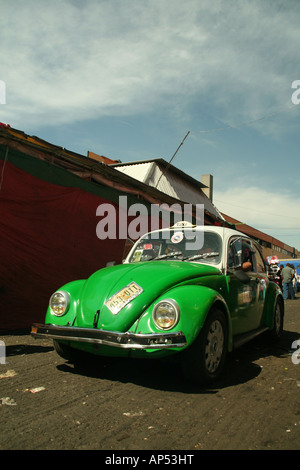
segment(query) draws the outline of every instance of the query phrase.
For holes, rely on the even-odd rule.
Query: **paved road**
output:
[[[229,355],[224,377],[211,388],[196,387],[185,383],[175,365],[167,365],[162,363],[104,359],[96,360],[83,370],[78,370],[55,354],[50,341],[33,339],[29,334],[7,335],[0,337],[6,343],[7,364],[0,364],[0,449],[78,449],[121,450],[179,450],[194,451],[205,449],[300,449],[300,366],[297,362],[296,349],[292,349],[292,343],[300,338],[300,293],[297,299],[286,302],[285,334],[277,346],[269,347],[260,338]]]

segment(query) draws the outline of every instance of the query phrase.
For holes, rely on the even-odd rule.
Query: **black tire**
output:
[[[219,377],[223,370],[227,351],[227,345],[228,331],[226,318],[221,310],[214,308],[208,315],[204,325],[195,341],[187,350],[183,352],[181,363],[184,375],[191,381],[201,384],[207,384],[213,382]]]
[[[74,362],[78,357],[79,351],[77,351],[72,348],[66,344],[56,341],[58,340],[53,340],[53,345],[56,352],[59,356],[71,362]]]
[[[283,301],[279,298],[278,298],[275,303],[273,315],[273,327],[268,333],[268,337],[270,341],[275,342],[277,341],[282,337],[283,333],[284,310],[284,306]]]

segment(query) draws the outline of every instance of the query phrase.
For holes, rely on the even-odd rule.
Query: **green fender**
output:
[[[180,319],[176,326],[171,331],[182,331],[186,337],[188,343],[186,347],[190,346],[196,338],[205,322],[207,315],[214,306],[223,312],[227,321],[228,329],[228,351],[232,351],[232,332],[231,317],[228,308],[224,299],[218,292],[206,286],[186,285],[175,287],[167,291],[153,302],[153,303],[140,318],[134,331],[143,333],[156,332],[163,332],[156,327],[152,318],[153,309],[158,302],[165,299],[171,299],[177,302],[180,309]]]
[[[60,317],[52,314],[48,305],[48,307],[45,319],[45,324],[53,324],[61,326],[64,326],[68,324],[73,325],[76,318],[77,310],[79,307],[79,301],[81,292],[86,280],[76,280],[78,281],[73,281],[61,287],[56,291],[62,290],[66,291],[70,297],[70,304],[69,309],[66,314]]]
[[[274,325],[274,310],[276,302],[278,301],[282,303],[282,311],[284,315],[284,304],[283,295],[281,290],[276,283],[270,282],[267,290],[262,319],[262,324],[272,329]]]

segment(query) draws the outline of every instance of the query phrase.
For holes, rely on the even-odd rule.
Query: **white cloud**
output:
[[[299,26],[300,3],[288,0],[281,4],[272,0],[246,0],[238,2],[231,0],[130,0],[44,0],[10,1],[1,0],[0,31],[0,79],[6,84],[6,104],[0,107],[0,120],[22,129],[27,128],[32,133],[44,126],[66,124],[109,116],[125,117],[154,112],[156,117],[162,112],[183,125],[194,123],[188,142],[194,143],[194,157],[190,174],[203,173],[203,169],[214,174],[219,188],[226,185],[224,192],[214,191],[215,203],[218,209],[254,227],[270,233],[289,244],[300,248],[299,223],[298,216],[300,199],[295,194],[264,186],[264,178],[270,179],[274,147],[264,149],[265,140],[261,141],[258,154],[254,153],[255,141],[249,150],[250,143],[224,147],[225,138],[217,140],[216,134],[196,134],[205,118],[220,128],[259,118],[281,110],[291,104],[292,82],[298,79],[300,31]],[[281,113],[279,122],[267,120],[257,128],[261,132],[275,135],[294,126],[295,112]],[[282,145],[277,174],[282,170],[287,150]],[[245,153],[248,165],[257,165],[258,173],[254,174],[254,166],[244,179]],[[135,150],[133,144],[127,152],[132,156]],[[188,163],[184,161],[183,170],[187,171]],[[144,153],[153,151],[146,146]],[[266,163],[261,163],[266,152]]]
[[[240,2],[237,8],[236,2],[209,1],[187,0],[118,1],[43,1],[29,0],[25,3],[15,0],[1,7],[1,79],[5,81],[7,89],[7,106],[0,111],[12,123],[29,122],[33,125],[63,123],[109,115],[128,115],[157,109],[186,110],[185,103],[209,103],[215,110],[218,105],[218,117],[225,121],[252,119],[286,104],[291,95],[291,84],[296,78],[298,46],[300,37],[296,12],[300,7],[293,2],[286,2],[279,15],[273,2]]]
[[[245,186],[231,188],[225,191],[214,191],[214,203],[218,210],[236,219],[268,234],[278,239],[283,242],[300,249],[300,217],[299,213],[300,201],[300,197],[294,194],[293,190],[290,191],[286,190],[274,188],[274,192],[255,186],[249,187]]]

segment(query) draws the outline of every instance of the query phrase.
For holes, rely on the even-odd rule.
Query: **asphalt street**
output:
[[[300,345],[300,293],[295,300],[285,301],[286,310],[284,334],[279,343],[271,346],[261,337],[228,355],[224,376],[212,386],[207,388],[193,385],[185,381],[175,364],[155,361],[141,361],[95,358],[79,369],[56,355],[50,340],[35,339],[26,332],[2,335],[0,339],[6,344],[6,364],[0,364],[0,450],[80,450],[127,451],[148,450],[157,451],[242,450],[300,450],[300,444]]]

